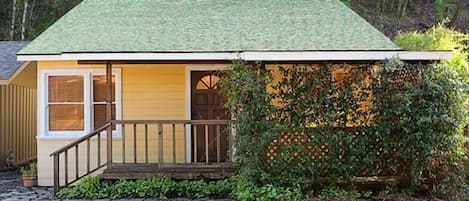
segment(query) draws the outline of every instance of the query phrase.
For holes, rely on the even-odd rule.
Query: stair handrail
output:
[[[57,154],[62,153],[66,150],[67,150],[84,141],[95,136],[99,133],[105,130],[110,126],[111,126],[111,123],[107,123],[97,129],[94,130],[88,134],[79,138],[76,140],[53,152],[49,155],[51,157]]]
[[[59,173],[60,165],[60,154],[65,153],[65,181],[63,187],[65,187],[73,183],[90,174],[95,172],[104,167],[107,164],[100,164],[100,159],[98,161],[97,167],[92,169],[89,166],[89,162],[87,165],[87,170],[84,174],[80,175],[79,174],[78,170],[76,170],[75,174],[75,178],[68,182],[68,171],[67,167],[68,163],[68,150],[75,148],[78,150],[78,145],[83,142],[88,141],[88,145],[90,139],[98,135],[98,147],[100,147],[100,140],[101,136],[99,136],[103,131],[113,125],[110,121],[102,126],[94,130],[88,134],[79,138],[74,141],[51,153],[49,157],[53,157],[54,181],[53,185],[54,187],[54,192],[58,192],[61,188],[60,183],[60,177]],[[79,168],[76,162],[76,168]],[[89,145],[88,147],[88,153],[89,151]],[[89,154],[86,156],[89,158]],[[98,159],[100,156],[98,154]],[[76,156],[78,155],[76,152]]]

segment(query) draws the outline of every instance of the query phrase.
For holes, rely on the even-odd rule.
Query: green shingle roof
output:
[[[399,49],[394,43],[354,12],[338,0],[85,0],[60,19],[18,54],[44,54],[110,52],[223,52],[256,51],[358,50],[395,50]]]

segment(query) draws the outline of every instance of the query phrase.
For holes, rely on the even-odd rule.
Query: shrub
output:
[[[237,182],[233,192],[233,196],[236,200],[243,201],[270,201],[270,200],[289,201],[302,200],[302,194],[299,188],[286,188],[275,186],[271,184],[267,184],[260,186],[255,185],[257,184],[252,183],[248,180],[242,176],[237,176],[235,179]]]
[[[144,179],[132,181],[128,180],[120,180],[114,183],[102,182],[96,177],[85,177],[75,186],[62,189],[56,194],[57,197],[71,199],[98,199],[109,198],[113,199],[136,198],[157,198],[162,199],[182,197],[191,198],[201,198],[205,197],[212,198],[226,198],[231,194],[234,188],[233,181],[229,180],[211,181],[198,180],[192,181],[177,181],[166,178]]]
[[[96,199],[105,197],[108,195],[102,193],[104,185],[100,182],[99,178],[95,177],[84,177],[80,182],[80,183],[75,186],[71,188],[67,188],[60,190],[62,191],[57,192],[57,197],[66,198],[81,198]]]

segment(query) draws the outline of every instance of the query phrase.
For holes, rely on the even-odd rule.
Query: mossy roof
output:
[[[25,55],[36,54],[138,52],[230,52],[253,51],[303,51],[338,50],[395,50],[399,49],[393,42],[345,5],[338,0],[84,0],[50,27],[19,53]]]

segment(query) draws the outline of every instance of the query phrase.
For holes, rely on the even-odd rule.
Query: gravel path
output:
[[[11,189],[13,189],[21,184],[18,173],[13,171],[9,171],[5,172],[0,172],[0,194],[6,193],[7,192]]]
[[[10,201],[17,200],[26,200],[24,201],[33,200],[54,200],[53,193],[53,189],[45,187],[34,187],[30,189],[22,187],[22,184],[20,174],[16,171],[8,171],[6,172],[0,172],[0,200],[7,201],[12,200]]]

